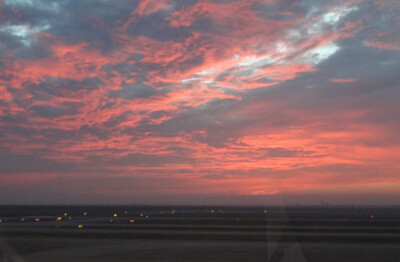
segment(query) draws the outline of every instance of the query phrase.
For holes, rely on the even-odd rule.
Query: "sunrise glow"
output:
[[[336,203],[370,202],[372,194],[376,203],[400,201],[400,52],[400,9],[397,1],[368,0],[318,1],[242,0],[223,1],[213,0],[176,1],[172,0],[92,1],[2,0],[0,4],[0,194],[3,203],[197,203],[273,203],[290,202],[319,203],[321,197]]]

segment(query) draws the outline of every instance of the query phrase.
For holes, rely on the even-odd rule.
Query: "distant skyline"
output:
[[[288,0],[146,0],[112,1],[44,0],[0,0],[0,204],[317,204],[322,201],[334,204],[400,204],[400,2],[393,0],[294,1]]]

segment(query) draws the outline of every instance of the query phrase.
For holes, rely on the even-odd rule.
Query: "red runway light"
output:
[[[134,223],[135,221],[136,220],[132,219],[128,221],[131,223]]]
[[[39,222],[40,220],[41,219],[37,218],[36,217],[35,222]]]

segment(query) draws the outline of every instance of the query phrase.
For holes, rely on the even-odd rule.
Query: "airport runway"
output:
[[[1,252],[0,261],[15,262],[58,261],[179,261],[265,261],[269,262],[288,261],[302,262],[315,261],[342,262],[397,261],[400,256],[400,213],[398,208],[245,208],[180,207],[175,209],[168,207],[132,207],[126,208],[104,207],[84,207],[8,208],[2,207],[0,211],[0,248]]]

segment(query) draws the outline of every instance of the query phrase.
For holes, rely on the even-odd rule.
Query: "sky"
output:
[[[396,0],[304,0],[300,1],[284,0],[57,0],[0,0],[0,204],[307,204],[318,204],[322,201],[334,204],[400,204],[400,3]]]

